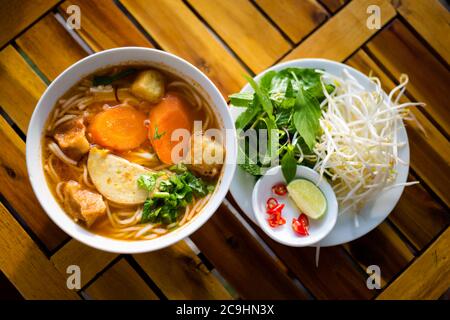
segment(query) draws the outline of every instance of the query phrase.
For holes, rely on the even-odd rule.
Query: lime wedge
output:
[[[289,183],[287,187],[288,193],[302,213],[306,214],[308,216],[313,219],[317,219],[323,216],[326,210],[327,206],[327,202],[325,197],[320,189],[313,183],[307,180],[303,179],[297,179]]]

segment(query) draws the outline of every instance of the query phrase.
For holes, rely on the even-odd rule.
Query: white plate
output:
[[[336,225],[333,229],[318,245],[323,246],[332,246],[342,244],[356,239],[366,234],[375,228],[386,218],[396,205],[405,187],[401,186],[380,193],[378,197],[366,205],[358,214],[359,227],[355,225],[354,212],[349,212],[339,215]],[[362,84],[365,88],[370,88],[372,84],[367,76],[351,67],[341,63],[323,59],[298,59],[279,64],[268,69],[255,77],[257,82],[264,73],[273,70],[277,71],[289,67],[314,68],[322,69],[334,75],[341,75],[344,68]],[[230,188],[230,192],[238,204],[248,217],[256,223],[255,216],[252,207],[252,192],[257,180],[239,167],[238,166]],[[405,146],[399,150],[399,157],[406,165],[398,164],[395,168],[398,173],[395,183],[403,183],[407,181],[409,166],[409,147],[407,134],[402,122],[397,133],[398,141],[406,142]],[[235,121],[239,114],[245,110],[244,108],[236,108],[232,107],[230,112]],[[253,92],[248,83],[240,92]]]
[[[286,183],[282,173],[281,166],[276,166],[267,171],[265,175],[258,180],[253,190],[252,197],[252,203],[256,218],[261,228],[274,240],[278,242],[289,246],[300,247],[309,246],[318,242],[327,236],[332,230],[337,220],[338,206],[334,191],[329,183],[324,179],[320,179],[320,175],[316,171],[304,166],[297,166],[296,175],[295,179],[305,179],[314,183],[321,191],[325,197],[327,202],[327,206],[326,211],[322,217],[318,219],[309,218],[309,236],[300,236],[293,231],[292,224],[292,220],[299,217],[300,211],[293,201],[288,195],[280,196],[274,194],[271,189],[276,183]],[[271,197],[276,198],[278,202],[285,205],[282,211],[282,215],[285,219],[286,223],[275,228],[269,227],[266,205],[267,199]]]

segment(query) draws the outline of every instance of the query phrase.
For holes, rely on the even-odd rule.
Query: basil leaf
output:
[[[229,96],[231,105],[235,107],[248,107],[252,102],[254,98],[254,93],[247,92],[243,92],[241,93],[237,93],[230,95]]]
[[[247,108],[244,112],[239,115],[235,122],[236,129],[245,129],[252,121],[256,116],[262,112],[260,105],[260,104],[255,101],[253,101]]]
[[[267,164],[272,158],[276,152],[278,145],[278,131],[275,119],[271,118],[264,118],[263,120],[266,125],[267,131],[267,139],[268,143],[267,144],[266,153],[263,158],[262,162],[263,164]]]
[[[319,121],[321,114],[320,105],[317,99],[312,96],[305,90],[299,85],[299,89],[294,107],[295,111],[293,117],[293,121],[296,129],[304,140],[311,151],[314,146],[316,141],[316,137],[319,131],[320,126]]]
[[[274,78],[275,76],[276,78],[277,72],[275,71],[268,71],[270,72],[266,72],[262,77],[259,82],[259,85],[262,91],[266,92],[264,93],[269,93],[273,86],[272,82]]]
[[[281,167],[283,175],[287,183],[291,182],[295,177],[296,175],[297,166],[297,162],[296,162],[293,150],[294,147],[292,145],[288,145],[286,153],[284,155],[281,160]]]
[[[262,108],[267,114],[269,118],[273,118],[273,106],[269,98],[268,93],[263,91],[254,80],[254,79],[248,76],[245,76],[246,79],[255,91],[255,94],[262,106]]]

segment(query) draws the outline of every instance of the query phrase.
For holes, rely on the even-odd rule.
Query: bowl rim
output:
[[[229,189],[236,168],[237,150],[237,140],[234,122],[227,104],[222,94],[213,82],[199,69],[189,62],[171,53],[152,48],[140,47],[120,47],[97,52],[82,59],[73,64],[60,73],[50,84],[41,96],[32,114],[27,132],[26,147],[26,162],[28,175],[33,191],[41,206],[51,220],[60,228],[71,237],[93,248],[109,252],[123,254],[131,254],[149,252],[167,247],[189,236],[203,225],[216,211]],[[188,71],[182,72],[174,67],[171,71],[178,72],[187,76],[193,76],[188,79],[195,83],[208,95],[211,106],[221,118],[223,129],[227,129],[226,149],[224,167],[219,183],[207,204],[191,222],[176,230],[155,239],[131,241],[105,237],[94,233],[76,223],[62,208],[51,193],[43,171],[42,158],[42,132],[43,128],[38,119],[45,110],[44,102],[54,95],[58,100],[67,90],[57,93],[54,88],[73,74],[79,72],[78,82],[82,77],[108,66],[108,63],[97,68],[81,74],[81,67],[93,61],[101,61],[109,56],[113,59],[117,54],[119,61],[124,54],[123,63],[135,61],[151,64],[157,55],[164,59],[164,64],[170,68],[174,63],[184,67]],[[132,56],[146,55],[150,56],[149,60],[143,60]],[[48,110],[53,110],[54,104]],[[43,185],[45,190],[41,190]]]
[[[336,196],[330,184],[325,179],[321,179],[319,173],[308,167],[301,165],[297,165],[295,179],[304,179],[314,183],[319,182],[317,186],[327,200],[327,210],[326,214],[331,214],[331,219],[321,227],[325,232],[312,241],[310,237],[299,237],[296,243],[287,240],[282,236],[277,236],[273,233],[269,232],[270,228],[266,222],[265,216],[265,212],[260,212],[257,202],[259,201],[258,196],[258,191],[261,185],[262,181],[266,175],[279,175],[281,172],[281,166],[279,165],[271,168],[256,182],[252,194],[252,206],[255,216],[256,221],[265,234],[275,241],[284,245],[294,247],[300,247],[313,246],[318,243],[332,231],[337,221],[338,213],[338,204]],[[298,173],[302,171],[312,175],[316,181],[312,181],[311,178],[306,177],[304,173]]]

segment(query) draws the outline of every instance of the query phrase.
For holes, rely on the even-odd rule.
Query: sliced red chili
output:
[[[278,205],[278,201],[274,198],[272,197],[268,199],[266,203],[267,210],[270,210],[274,208]]]
[[[287,188],[285,184],[281,183],[277,184],[272,187],[272,192],[277,195],[282,196],[286,195],[287,191]]]
[[[268,219],[268,222],[271,227],[273,227],[273,228],[278,226],[278,223],[276,219],[273,219],[272,217]]]
[[[278,211],[280,211],[280,214],[282,210],[285,206],[286,205],[282,203],[280,204],[279,204],[273,208],[272,209],[268,209],[267,212],[268,214],[272,214]]]
[[[302,213],[299,217],[299,221],[306,227],[304,228],[308,228],[309,226],[309,220],[307,216],[305,215],[307,214]]]
[[[305,221],[304,219],[300,219],[300,216],[299,219],[294,218],[292,222],[292,227],[293,229],[298,235],[303,236],[308,236],[309,234],[307,224],[306,226]]]

